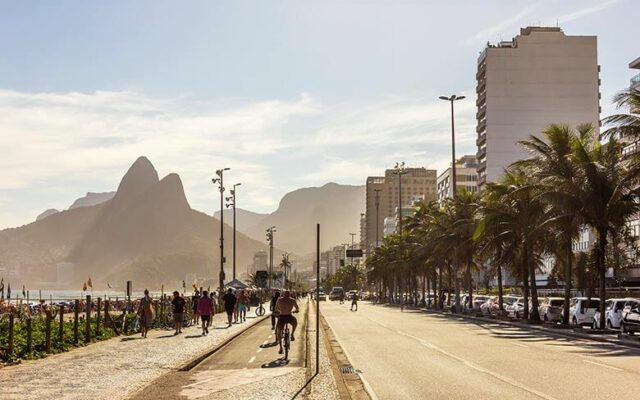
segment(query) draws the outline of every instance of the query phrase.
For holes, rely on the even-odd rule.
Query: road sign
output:
[[[358,258],[363,256],[363,251],[360,249],[350,249],[346,250],[346,256],[350,258]]]

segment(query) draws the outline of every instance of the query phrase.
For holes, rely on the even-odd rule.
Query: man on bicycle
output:
[[[295,299],[291,298],[290,292],[286,290],[281,298],[277,300],[275,309],[279,312],[279,315],[276,330],[276,338],[280,346],[279,350],[279,354],[283,354],[282,341],[282,333],[287,323],[290,324],[292,328],[291,333],[291,341],[295,341],[294,335],[297,325],[297,319],[291,314],[294,312],[299,312],[299,307]]]

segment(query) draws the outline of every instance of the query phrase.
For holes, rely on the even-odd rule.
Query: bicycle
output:
[[[265,309],[261,303],[256,309],[255,312],[256,316],[263,316],[265,313],[266,312]]]
[[[290,345],[290,340],[289,323],[286,323],[281,337],[281,341],[284,341],[283,348],[284,346],[284,360],[288,360],[288,357]]]

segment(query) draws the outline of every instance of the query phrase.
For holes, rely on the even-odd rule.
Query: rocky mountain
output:
[[[123,178],[114,197],[100,204],[69,209],[22,227],[0,231],[0,267],[17,269],[20,279],[27,282],[56,280],[56,263],[69,262],[74,264],[75,273],[72,282],[62,282],[68,287],[78,288],[87,277],[91,275],[95,288],[104,288],[107,282],[120,286],[127,280],[133,280],[136,287],[147,286],[158,288],[160,284],[173,285],[185,278],[188,273],[217,278],[219,269],[219,220],[192,209],[185,196],[181,180],[177,174],[170,174],[161,179],[148,159],[141,157],[131,167]],[[238,272],[243,272],[252,261],[253,252],[267,248],[265,244],[238,233],[237,238]],[[231,269],[232,228],[225,224],[227,271],[229,277]]]
[[[55,214],[60,212],[56,209],[49,209],[40,214],[36,217],[36,221],[39,221],[47,217]]]
[[[315,231],[317,222],[321,224],[321,246],[325,248],[337,244],[350,242],[350,232],[359,234],[360,218],[360,213],[364,212],[365,200],[365,186],[357,186],[329,183],[321,187],[312,187],[299,189],[285,195],[281,200],[277,210],[261,219],[255,226],[240,231],[255,239],[264,241],[265,229],[271,226],[276,226],[275,242],[276,246],[284,251],[292,252],[302,255],[315,251]]]
[[[97,205],[105,202],[109,200],[115,196],[116,192],[107,192],[101,193],[87,192],[87,194],[83,197],[76,199],[68,209],[72,209],[80,207],[84,207]]]
[[[265,214],[257,213],[240,208],[236,208],[236,227],[238,231],[244,232],[248,232],[253,228],[257,226],[261,226],[262,222],[269,214]],[[233,222],[233,209],[226,209],[224,212],[224,220],[225,224],[232,226]],[[220,217],[220,212],[216,211],[214,214],[214,218],[219,219]]]

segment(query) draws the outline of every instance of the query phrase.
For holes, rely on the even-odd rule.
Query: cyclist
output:
[[[275,330],[276,324],[276,318],[278,317],[276,309],[276,304],[280,296],[280,292],[276,291],[270,301],[270,311],[272,312],[271,317],[272,330]]]
[[[279,354],[283,354],[282,341],[282,333],[287,323],[291,325],[292,328],[291,333],[291,341],[295,341],[294,335],[297,325],[297,319],[291,314],[294,312],[299,312],[299,307],[295,299],[291,298],[291,293],[287,290],[285,290],[282,298],[278,299],[276,303],[275,308],[279,313],[276,332],[276,339],[280,345]]]
[[[354,311],[354,307],[355,307],[355,311],[359,310],[358,309],[358,293],[356,292],[357,293],[353,293],[351,307],[351,311]]]

